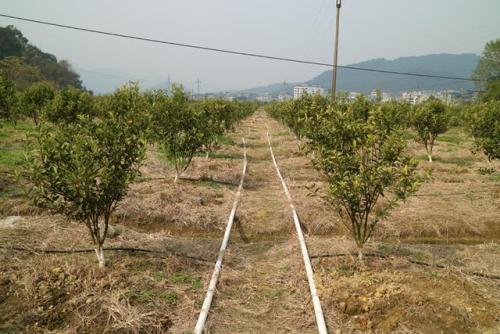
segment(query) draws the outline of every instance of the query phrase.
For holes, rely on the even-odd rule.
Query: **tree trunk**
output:
[[[101,269],[105,268],[106,264],[104,256],[103,247],[102,245],[99,245],[98,248],[95,249],[96,254],[99,264],[99,268]]]
[[[429,162],[433,163],[431,162],[433,162],[432,157],[432,155],[428,153],[428,158]]]
[[[179,178],[179,174],[176,170],[175,178],[174,179],[174,183],[178,183],[177,182]]]
[[[206,159],[209,159],[209,153],[211,152],[207,151],[206,154]]]
[[[363,264],[363,253],[361,248],[358,248],[358,259],[361,264]]]

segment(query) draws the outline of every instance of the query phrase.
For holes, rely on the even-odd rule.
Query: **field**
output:
[[[16,184],[13,170],[22,165],[22,138],[31,125],[26,123],[0,128],[0,218],[21,215],[21,222],[0,225],[0,333],[190,333],[194,327],[213,268],[242,168],[242,138],[246,139],[248,154],[248,171],[221,276],[206,328],[206,333],[317,333],[317,328],[301,255],[288,203],[270,157],[266,134],[268,125],[277,162],[288,185],[302,223],[314,270],[316,283],[330,333],[500,333],[500,164],[470,152],[471,140],[461,128],[453,128],[437,139],[434,163],[427,162],[424,148],[413,141],[413,133],[408,134],[410,152],[419,158],[419,171],[430,175],[414,197],[399,206],[389,218],[382,222],[367,250],[368,256],[362,267],[351,254],[356,249],[335,211],[319,196],[311,196],[309,187],[314,184],[323,192],[326,186],[323,178],[312,166],[309,158],[299,149],[300,143],[288,129],[259,110],[228,135],[220,149],[208,156],[199,156],[178,183],[174,183],[174,172],[157,147],[149,147],[141,177],[131,186],[127,197],[119,206],[113,220],[112,238],[106,242],[106,247],[129,249],[106,251],[109,268],[98,270],[94,253],[45,253],[40,250],[70,250],[91,248],[91,239],[83,226],[35,208],[23,195],[24,183]],[[32,251],[12,250],[21,247]],[[488,174],[485,169],[497,170]]]

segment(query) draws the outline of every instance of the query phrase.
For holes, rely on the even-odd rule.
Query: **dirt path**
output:
[[[239,218],[233,233],[214,304],[206,328],[207,333],[316,333],[316,328],[313,309],[307,285],[307,281],[286,198],[273,166],[267,144],[266,131],[266,123],[274,122],[273,127],[279,126],[263,112],[260,111],[241,124],[235,136],[246,136],[248,145],[249,169],[238,213]]]

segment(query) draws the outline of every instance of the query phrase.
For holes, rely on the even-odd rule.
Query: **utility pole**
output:
[[[332,81],[332,98],[334,102],[336,98],[336,89],[337,73],[338,51],[339,29],[340,10],[341,8],[341,0],[336,0],[336,6],[337,10],[336,21],[335,43],[334,50],[334,63]]]

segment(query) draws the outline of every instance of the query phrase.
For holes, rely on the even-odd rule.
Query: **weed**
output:
[[[278,137],[283,136],[287,136],[289,133],[286,131],[280,131],[282,132],[273,133],[273,136]]]
[[[284,272],[289,272],[291,271],[291,267],[288,265],[285,266],[280,268],[281,271]]]
[[[163,281],[161,280],[165,279],[165,273],[162,271],[157,271],[153,273],[153,279],[156,281]]]
[[[416,136],[414,133],[410,132],[408,132],[408,131],[404,133],[404,136],[405,140],[415,140]]]
[[[283,296],[284,292],[281,290],[273,290],[269,293],[269,297],[272,299],[278,298]]]
[[[489,180],[495,182],[500,182],[500,173],[495,173],[497,174],[493,174],[488,177]]]
[[[434,156],[432,158],[434,162],[438,162],[446,164],[453,164],[464,167],[465,166],[471,166],[474,160],[472,157],[456,158],[452,158],[444,159],[440,157]],[[415,157],[417,160],[422,161],[428,161],[428,156],[424,154],[425,155],[419,155]]]
[[[354,274],[355,270],[351,264],[347,264],[343,263],[336,268],[339,273],[345,276],[351,276]]]
[[[233,139],[229,136],[225,134],[220,136],[219,136],[217,140],[218,143],[224,145],[235,145],[235,143]]]
[[[130,290],[124,295],[128,298],[141,304],[152,304],[156,300],[162,300],[171,305],[175,304],[179,298],[178,294],[174,291],[168,291],[157,289],[151,289],[143,290],[133,289],[135,290]]]
[[[407,248],[403,248],[399,246],[387,244],[382,244],[378,245],[378,251],[385,255],[396,255],[406,257],[410,257],[418,261],[421,261],[425,259],[424,254],[418,251]]]
[[[482,175],[491,175],[495,173],[495,169],[494,168],[480,167],[478,170],[479,174]]]
[[[209,158],[214,159],[241,159],[242,157],[240,153],[221,152],[212,152],[209,154]]]
[[[200,186],[215,189],[219,189],[221,188],[221,184],[215,181],[211,180],[199,180],[201,181],[196,181],[196,184]]]
[[[190,283],[193,289],[198,289],[202,288],[202,283],[200,278],[199,277],[195,277],[185,273],[179,272],[180,273],[175,273],[171,278],[171,282],[175,284],[181,284]]]
[[[450,143],[457,145],[459,145],[465,142],[466,140],[467,139],[462,136],[458,135],[453,135],[450,134],[446,135],[441,135],[436,139],[439,141]]]

